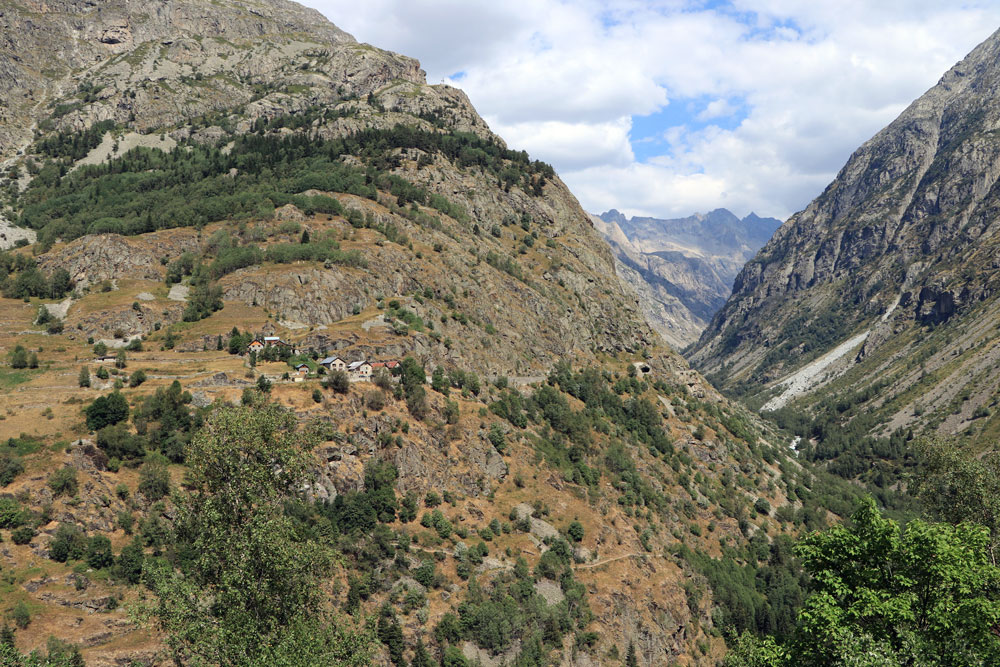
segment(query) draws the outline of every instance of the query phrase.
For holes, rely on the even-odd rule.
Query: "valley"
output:
[[[359,42],[316,12],[288,1],[184,0],[152,6],[120,0],[0,3],[7,45],[0,47],[0,200],[0,665],[376,665],[404,667],[658,665],[776,667],[854,664],[994,664],[998,535],[995,446],[1000,365],[993,269],[993,87],[1000,37],[991,38],[857,154],[821,197],[786,223],[722,210],[675,220],[587,214],[553,167],[495,135],[460,89],[428,83],[418,61]]]

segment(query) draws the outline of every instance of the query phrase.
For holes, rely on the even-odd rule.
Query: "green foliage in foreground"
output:
[[[373,640],[370,629],[359,633],[344,630],[325,608],[322,582],[332,567],[332,552],[319,541],[301,537],[282,508],[305,479],[308,464],[307,439],[296,430],[294,417],[275,406],[261,405],[223,409],[211,416],[190,443],[187,454],[190,492],[177,498],[176,538],[179,544],[176,564],[147,564],[144,574],[159,597],[153,612],[178,663],[201,665],[368,665]]]
[[[853,515],[851,526],[839,526],[805,537],[796,549],[804,567],[812,575],[811,594],[800,612],[796,634],[786,650],[770,639],[758,640],[744,634],[726,660],[726,667],[763,667],[847,665],[894,667],[908,665],[959,667],[1000,664],[1000,639],[994,630],[1000,623],[1000,570],[988,559],[989,530],[972,524],[948,525],[915,520],[903,527],[881,515],[870,499]]]

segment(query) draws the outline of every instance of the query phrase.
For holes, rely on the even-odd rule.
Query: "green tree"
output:
[[[176,659],[182,663],[221,665],[369,665],[372,632],[353,633],[341,627],[324,609],[321,581],[330,573],[332,556],[325,545],[301,536],[283,507],[305,480],[310,461],[307,449],[312,443],[297,431],[294,416],[275,405],[224,408],[211,415],[190,443],[187,459],[190,491],[177,499],[176,538],[188,556],[182,573],[166,566],[146,567],[159,598],[154,614]]]
[[[89,567],[96,569],[102,569],[111,566],[114,561],[110,539],[103,535],[97,535],[90,538],[87,544],[86,561]]]
[[[170,485],[169,473],[163,457],[157,454],[151,454],[140,468],[138,490],[151,501],[156,501],[161,499],[169,493]]]
[[[131,584],[136,584],[140,582],[145,555],[142,543],[139,538],[136,538],[123,548],[115,561],[114,572],[115,576]]]
[[[79,387],[84,388],[89,388],[91,385],[91,378],[88,366],[83,366],[80,371],[78,378],[78,383]]]
[[[438,663],[432,658],[424,645],[422,637],[418,636],[417,643],[414,650],[414,655],[411,663],[411,667],[437,667]]]
[[[938,441],[924,441],[917,444],[916,449],[919,455],[920,467],[911,489],[912,493],[920,499],[930,513],[950,523],[972,522],[987,527],[990,532],[989,554],[992,563],[996,566],[1000,540],[1000,453],[989,452],[982,456],[978,456],[951,443]]]
[[[760,638],[753,635],[748,632],[743,632],[723,661],[723,667],[781,667],[786,665],[789,657],[787,651],[770,637]]]
[[[54,496],[58,497],[62,495],[75,496],[78,490],[77,470],[71,466],[66,466],[50,474],[47,482],[52,491]]]
[[[626,667],[638,667],[638,661],[635,649],[634,644],[630,642],[627,650],[625,663]]]
[[[120,423],[129,418],[129,404],[123,395],[116,391],[106,396],[99,397],[89,406],[85,410],[87,427],[93,431],[97,431],[105,427]]]
[[[29,358],[27,350],[21,345],[16,345],[12,351],[8,355],[10,366],[15,369],[23,369],[28,367],[29,363]]]
[[[133,372],[129,379],[129,387],[134,388],[139,386],[146,381],[147,377],[144,371],[140,369]]]
[[[842,525],[805,537],[795,549],[805,568],[812,576],[811,593],[799,614],[794,665],[865,664],[932,665],[944,667],[1000,664],[1000,639],[994,630],[1000,623],[1000,570],[988,560],[989,530],[969,523],[956,526],[913,520],[903,528],[882,516],[871,499],[867,499],[853,516],[850,526]],[[864,662],[861,657],[874,652],[890,662]]]
[[[337,370],[330,373],[326,380],[326,386],[330,389],[337,393],[344,394],[348,393],[350,386],[350,382],[347,373],[341,370]]]
[[[381,608],[377,624],[377,634],[379,639],[388,649],[390,658],[394,665],[405,666],[404,655],[405,645],[402,630],[393,608],[388,604],[384,604]]]

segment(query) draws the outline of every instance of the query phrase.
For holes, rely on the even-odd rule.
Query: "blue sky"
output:
[[[500,3],[476,0],[304,0],[360,40],[420,59],[431,83],[445,82],[463,89],[492,128],[512,146],[552,163],[587,209],[598,212],[614,207],[629,214],[671,217],[725,206],[741,216],[751,212],[783,218],[802,208],[826,186],[852,152],[937,81],[946,70],[1000,26],[1000,2],[977,0],[955,3],[926,0],[511,0]]]

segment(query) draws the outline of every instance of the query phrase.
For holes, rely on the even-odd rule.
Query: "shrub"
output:
[[[155,458],[149,458],[142,466],[139,472],[140,482],[139,480],[138,490],[149,499],[153,501],[160,500],[169,493],[170,484],[169,475],[166,465],[161,461]]]
[[[114,570],[115,576],[126,581],[131,584],[139,584],[141,577],[143,564],[145,557],[143,547],[141,541],[137,538],[123,548],[120,553],[116,561]]]
[[[114,426],[109,426],[98,431],[96,441],[98,446],[109,458],[121,461],[139,459],[145,455],[145,438],[131,433],[126,424],[118,424]]]
[[[17,345],[8,355],[10,366],[15,369],[23,369],[28,367],[29,363],[29,356],[27,350],[22,345]]]
[[[380,390],[372,390],[374,391],[367,392],[365,396],[365,403],[368,408],[374,411],[380,411],[384,408],[386,403],[385,394]]]
[[[27,545],[37,535],[37,531],[30,525],[23,525],[11,531],[11,540],[18,545]]]
[[[326,387],[339,394],[344,394],[348,393],[350,386],[349,378],[346,372],[341,370],[332,372],[326,379]]]
[[[31,621],[30,612],[25,602],[21,599],[14,607],[12,613],[12,617],[17,627],[23,630],[28,627]]]
[[[506,451],[506,439],[503,430],[499,424],[494,423],[491,426],[487,437],[497,451],[502,454]]]
[[[90,538],[87,544],[86,559],[88,566],[95,569],[102,569],[111,566],[114,562],[111,545],[109,538],[103,535],[97,535]]]
[[[48,479],[48,485],[52,490],[55,498],[63,495],[74,496],[78,493],[78,486],[77,473],[76,469],[70,466],[66,466],[52,473]]]
[[[143,370],[137,370],[131,374],[129,381],[129,386],[134,388],[139,386],[146,381],[147,377]]]
[[[12,529],[23,525],[27,519],[26,513],[22,508],[19,502],[11,497],[0,497],[0,528]]]
[[[766,499],[762,498],[758,498],[754,505],[754,510],[760,514],[768,515],[771,511],[771,507],[769,503]]]
[[[24,468],[20,458],[10,453],[0,453],[0,486],[6,486],[13,482],[16,477],[24,471]]]
[[[572,521],[567,529],[567,533],[572,540],[576,542],[582,541],[584,534],[584,528],[580,522],[576,521]]]

